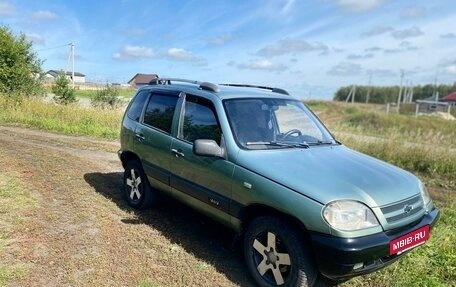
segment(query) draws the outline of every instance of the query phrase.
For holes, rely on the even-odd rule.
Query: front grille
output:
[[[390,224],[400,221],[421,212],[424,213],[423,201],[421,195],[416,195],[416,196],[394,204],[382,207],[381,210],[385,217],[387,222]]]

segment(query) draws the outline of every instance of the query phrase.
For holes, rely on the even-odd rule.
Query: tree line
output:
[[[384,104],[390,102],[396,102],[399,94],[400,88],[399,86],[356,86],[355,102],[365,103],[367,98],[369,103],[375,103]],[[456,81],[451,85],[446,85],[442,84],[438,85],[429,84],[416,86],[413,87],[413,96],[412,101],[423,99],[433,96],[434,92],[438,92],[439,98],[440,99],[455,91],[456,93]],[[346,86],[338,89],[334,95],[333,100],[340,101],[345,101],[353,86]],[[402,95],[405,95],[405,86],[402,90]]]

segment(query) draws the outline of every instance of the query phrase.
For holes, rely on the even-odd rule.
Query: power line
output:
[[[36,52],[39,52],[48,50],[55,49],[63,47],[70,45],[72,44],[70,43],[71,44],[66,44],[53,47],[46,48],[42,49],[36,50]]]

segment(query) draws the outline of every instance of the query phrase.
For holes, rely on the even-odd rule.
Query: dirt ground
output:
[[[127,206],[121,194],[122,168],[117,157],[118,142],[106,141],[84,137],[74,137],[14,127],[0,127],[0,163],[3,169],[17,174],[24,187],[37,204],[24,212],[25,220],[18,228],[13,229],[13,243],[0,253],[0,260],[4,264],[24,264],[26,271],[25,275],[10,282],[12,286],[253,286],[248,275],[240,252],[232,248],[232,233],[220,225],[171,199],[163,198],[155,208],[140,213]]]

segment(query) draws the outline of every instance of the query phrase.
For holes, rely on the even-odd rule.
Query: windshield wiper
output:
[[[315,142],[309,142],[306,144],[311,145],[326,145],[333,144],[336,142],[333,140],[327,140],[325,141],[319,140]]]
[[[292,148],[296,147],[303,148],[308,148],[309,146],[310,145],[304,142],[300,143],[288,142],[266,141],[258,141],[256,142],[247,142],[246,144],[247,146],[252,145],[264,145],[280,147],[287,148]]]

